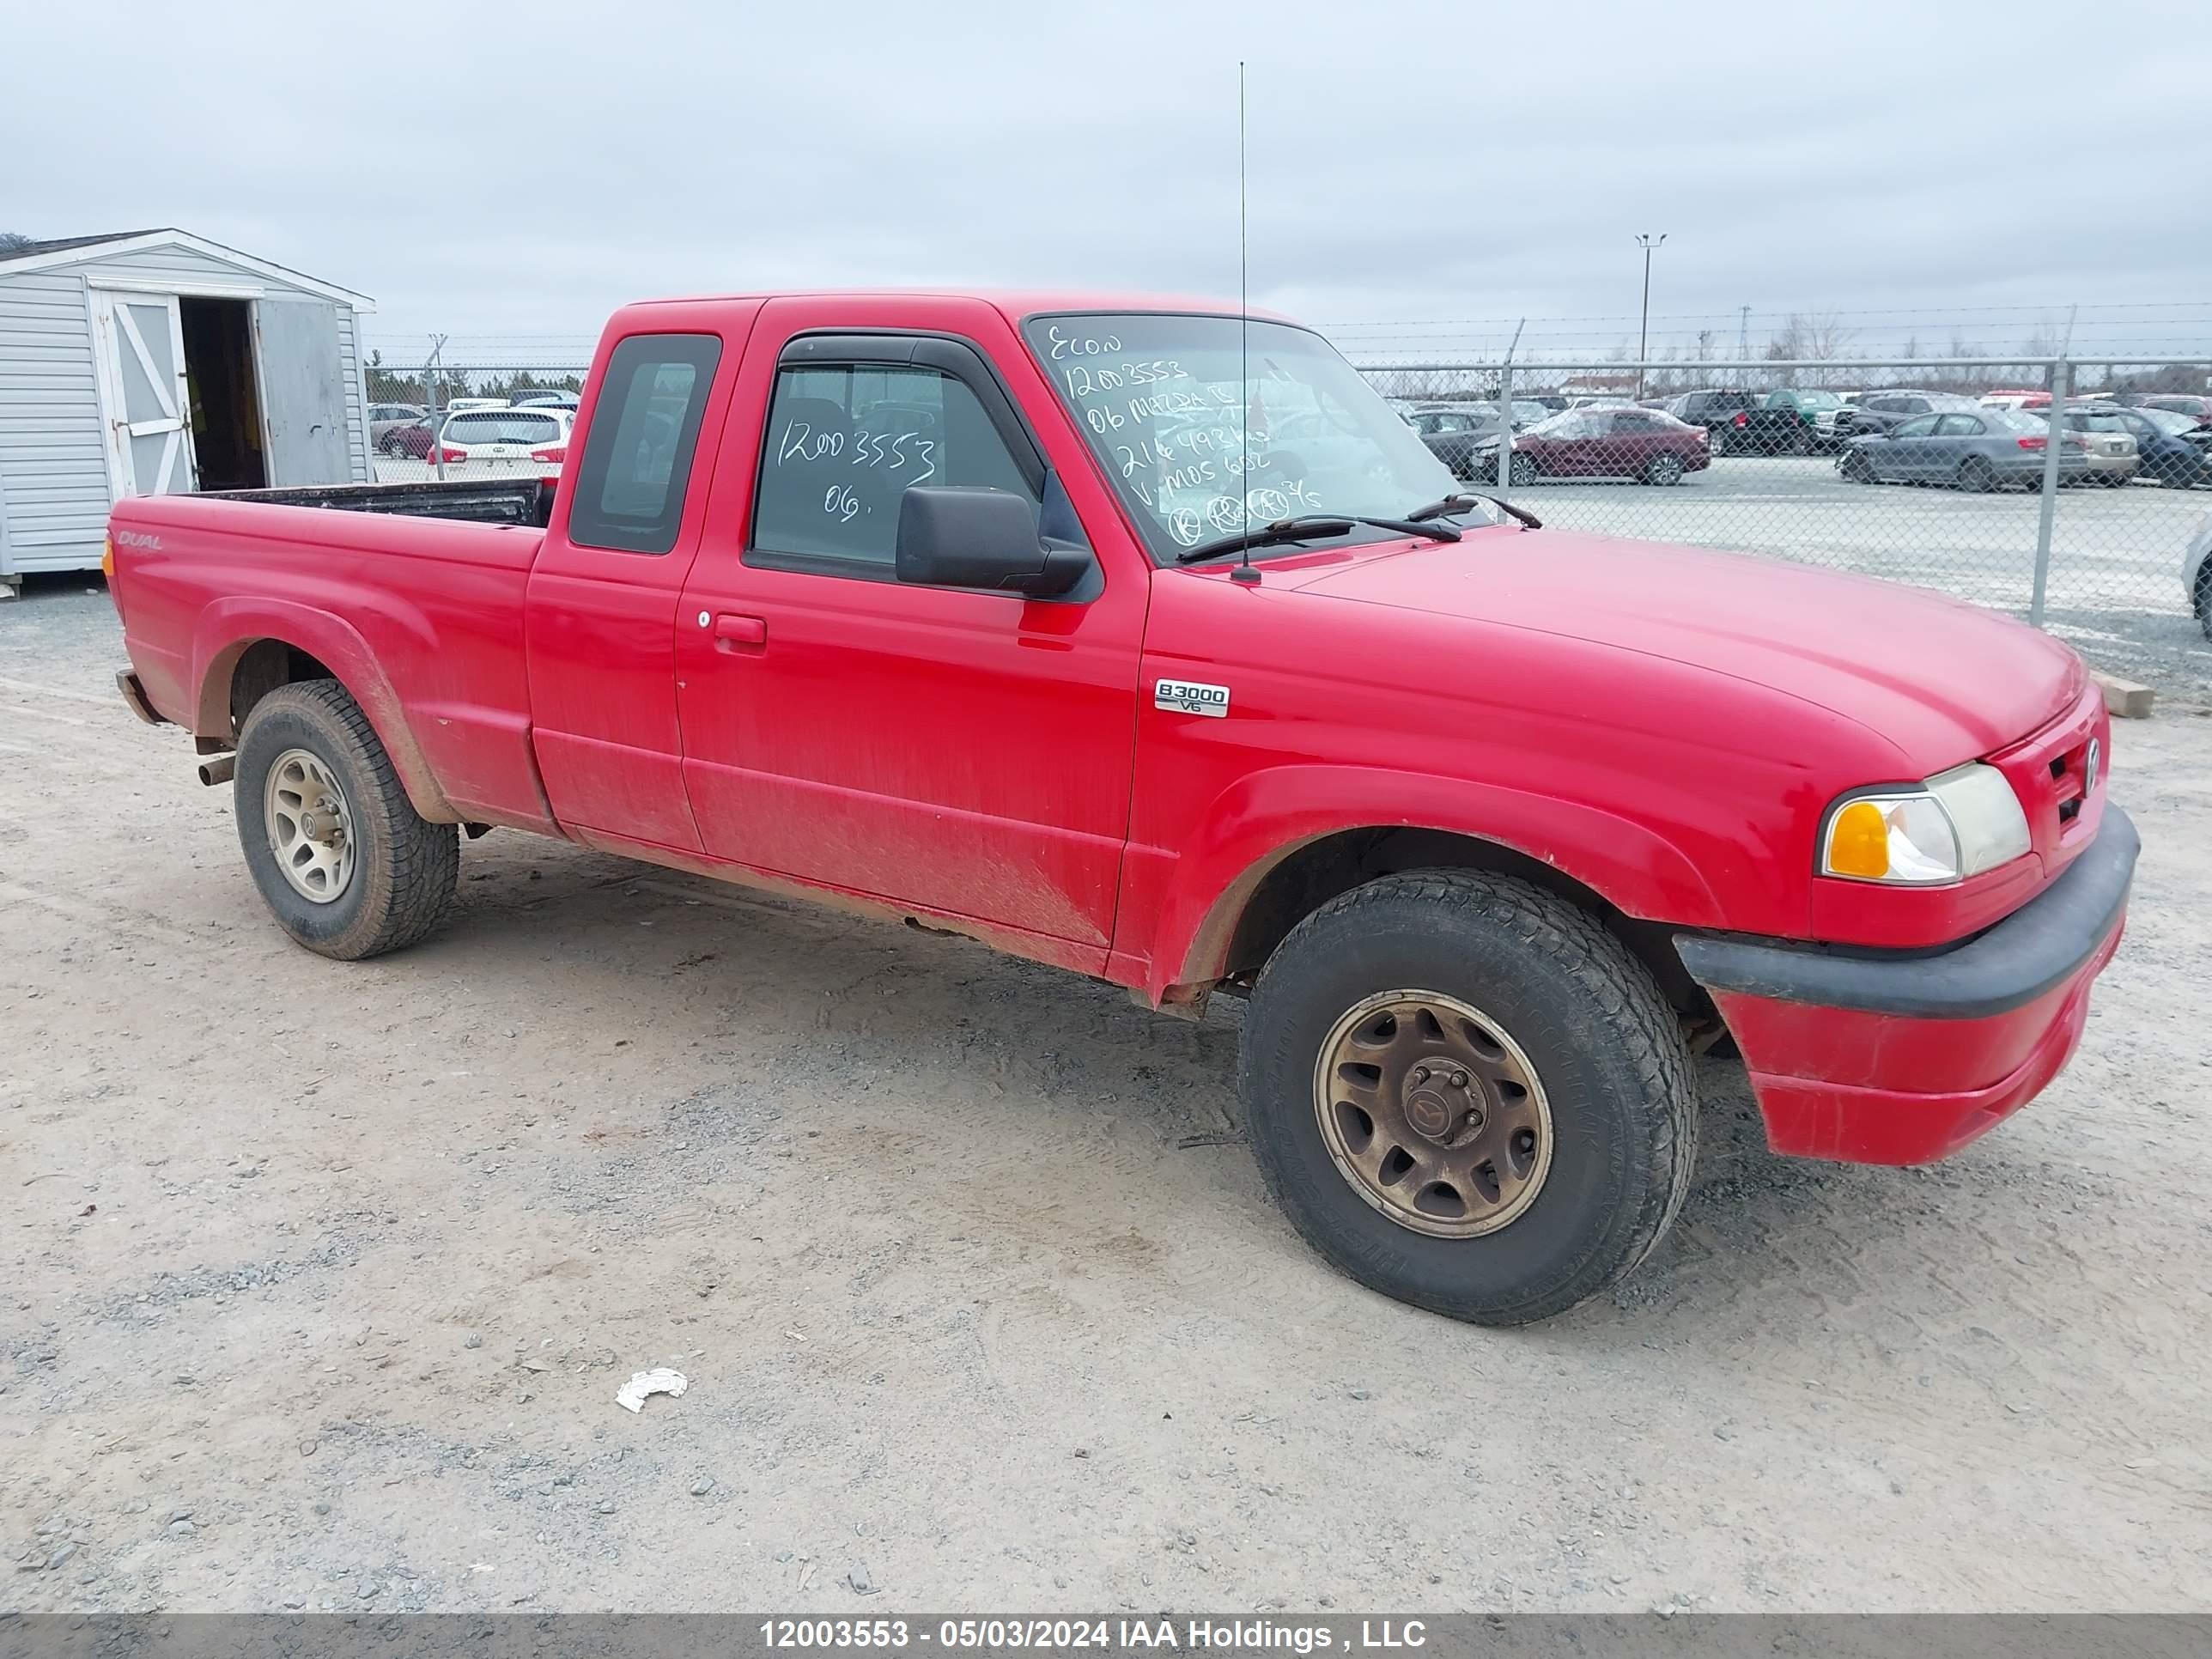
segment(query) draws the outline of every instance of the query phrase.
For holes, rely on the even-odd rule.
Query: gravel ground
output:
[[[1487,1333],[1410,1311],[1335,1277],[1271,1211],[1235,1130],[1233,1008],[1199,1027],[1147,1016],[1114,991],[985,952],[504,833],[466,846],[459,915],[425,946],[370,965],[331,964],[283,941],[246,882],[224,792],[199,788],[181,738],[135,724],[111,696],[120,643],[105,596],[47,582],[0,613],[0,1528],[16,1609],[961,1608],[2195,1609],[2212,1607],[2212,1352],[2204,980],[2212,945],[2212,722],[2176,714],[2121,730],[2112,783],[2146,841],[2130,939],[2102,985],[2081,1056],[2043,1101],[1954,1162],[1914,1173],[1791,1163],[1764,1151],[1738,1067],[1710,1062],[1697,1187],[1668,1244],[1618,1296],[1524,1333]],[[617,1384],[658,1364],[687,1373],[690,1392],[619,1410]]]

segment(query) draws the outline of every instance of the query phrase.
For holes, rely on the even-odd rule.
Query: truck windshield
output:
[[[1029,344],[1115,484],[1154,558],[1164,562],[1200,543],[1291,517],[1319,514],[1392,518],[1454,492],[1456,482],[1411,427],[1318,335],[1280,323],[1251,320],[1245,350],[1236,317],[1142,313],[1038,315],[1024,325]],[[1374,539],[1389,532],[1356,526],[1336,536]]]

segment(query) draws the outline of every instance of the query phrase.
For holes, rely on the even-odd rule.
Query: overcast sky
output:
[[[1932,346],[1948,319],[2073,302],[2108,341],[2212,319],[2212,23],[2200,8],[2126,0],[1188,4],[372,1],[348,8],[204,0],[194,6],[10,5],[0,23],[0,226],[40,237],[173,224],[373,295],[386,355],[429,330],[477,337],[585,335],[630,296],[848,283],[1067,284],[1235,295],[1237,59],[1250,70],[1250,267],[1254,300],[1329,325],[1500,318],[1611,319],[1553,332],[1606,348],[1634,337],[1642,231],[1667,233],[1653,275],[1655,334],[1794,311],[1927,313]],[[2006,312],[1990,329],[2020,333],[2028,312]]]

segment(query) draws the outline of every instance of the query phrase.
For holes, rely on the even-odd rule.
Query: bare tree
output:
[[[21,233],[4,231],[0,231],[0,257],[9,256],[20,252],[34,245],[34,239]]]
[[[1951,330],[1946,356],[1954,360],[1965,359],[1973,355],[1962,330],[1954,325]],[[1959,368],[1952,368],[1942,372],[1942,383],[1954,388],[1963,387],[1972,380],[1972,371]]]

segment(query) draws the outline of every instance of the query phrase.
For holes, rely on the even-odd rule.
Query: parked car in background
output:
[[[448,417],[442,424],[430,458],[442,462],[449,470],[459,465],[492,471],[524,471],[566,462],[566,445],[575,419],[572,412],[558,408],[531,409],[503,406],[465,411]]]
[[[2200,424],[2212,423],[2212,398],[2186,394],[2154,394],[2139,397],[2136,406],[2189,416]],[[2116,398],[2115,402],[2126,402],[2125,398]]]
[[[384,455],[422,459],[428,458],[433,440],[433,428],[425,414],[410,423],[388,425],[374,441],[374,449]]]
[[[1910,389],[1885,389],[1865,392],[1855,403],[1838,411],[1835,425],[1838,438],[1845,440],[1860,434],[1885,432],[1903,422],[1932,412],[1972,412],[1984,407],[1977,399],[1957,394]]]
[[[572,411],[580,409],[580,394],[564,390],[555,390],[528,394],[512,399],[510,406],[517,408],[535,408],[539,407],[564,408]]]
[[[1705,470],[1711,465],[1707,433],[1662,410],[1624,406],[1570,410],[1512,436],[1510,477],[1514,485],[1531,484],[1546,477],[1616,478],[1660,485],[1675,484],[1688,472]],[[1473,453],[1473,476],[1495,482],[1500,440],[1494,436],[1477,441]]]
[[[2130,412],[2106,403],[2069,403],[2060,416],[2064,430],[2080,435],[2090,466],[2086,481],[2116,487],[2124,484],[2137,473],[2140,464],[2139,447],[2134,430],[2138,423],[2121,418]],[[2018,416],[2041,422],[2047,432],[2051,413],[2047,408],[2017,410]]]
[[[1666,401],[1663,410],[1686,425],[1705,428],[1710,435],[1710,454],[1772,454],[1801,453],[1806,444],[1805,435],[1794,410],[1768,406],[1761,394],[1741,389],[1705,389],[1686,392]]]
[[[443,405],[443,414],[449,415],[480,410],[507,407],[507,400],[501,398],[463,396],[447,399]]]
[[[1474,477],[1474,449],[1478,441],[1486,438],[1495,441],[1501,423],[1495,406],[1485,405],[1465,407],[1419,408],[1404,416],[1432,453],[1462,479]]]
[[[419,406],[401,403],[373,404],[369,410],[371,446],[381,450],[385,448],[383,441],[387,433],[397,428],[417,423],[425,418],[426,411]]]
[[[1806,450],[1832,452],[1841,442],[1835,429],[1838,414],[1845,406],[1841,398],[1832,391],[1784,388],[1770,392],[1765,399],[1766,408],[1788,410],[1796,416]]]
[[[1965,410],[1934,410],[1903,421],[1886,433],[1863,434],[1849,441],[1837,459],[1840,476],[1853,482],[1939,483],[1967,490],[1990,491],[2008,483],[2036,488],[2042,479],[2050,436],[2047,423],[2023,412],[1969,405]],[[2081,437],[2069,433],[2061,436],[2060,482],[2078,483],[2087,477],[2091,468]]]
[[[2187,414],[2148,406],[2130,408],[2115,404],[2095,411],[2104,421],[2134,437],[2139,458],[2138,475],[2170,488],[2191,488],[2212,484],[2212,427],[2203,426]]]
[[[2049,390],[2020,389],[1998,389],[1984,394],[1978,400],[1982,406],[2016,410],[2047,408],[2052,399]]]
[[[2212,639],[2212,515],[2207,515],[2185,551],[2183,568],[2183,588],[2206,638]]]
[[[1565,412],[1577,401],[1566,394],[1559,392],[1533,392],[1518,394],[1516,399],[1516,404],[1523,401],[1538,404],[1553,413]]]

